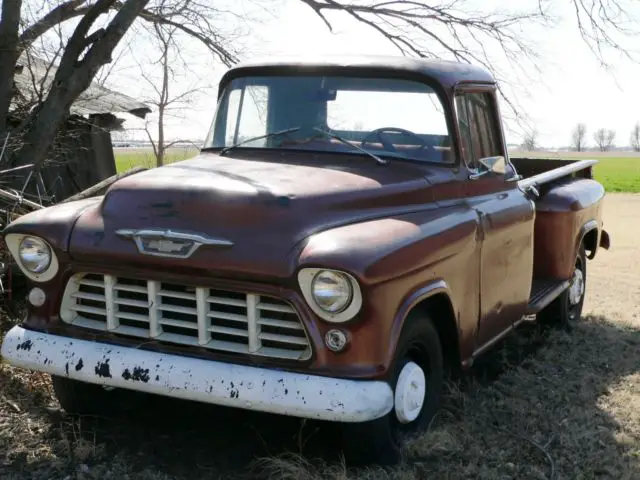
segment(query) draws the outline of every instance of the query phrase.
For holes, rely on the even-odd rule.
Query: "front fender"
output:
[[[347,271],[355,276],[365,287],[369,287],[403,277],[445,261],[467,248],[470,242],[475,244],[478,225],[477,215],[474,210],[465,206],[454,206],[356,223],[321,232],[310,237],[302,248],[298,257],[298,268],[313,267],[331,268]]]
[[[459,205],[353,224],[322,232],[309,238],[300,253],[298,268],[312,267],[344,270],[354,276],[361,286],[363,301],[360,313],[341,327],[348,329],[353,343],[349,351],[341,354],[340,362],[362,363],[366,359],[374,363],[378,372],[385,372],[391,363],[396,343],[406,317],[413,307],[430,295],[446,291],[453,309],[454,320],[460,332],[472,336],[477,328],[479,269],[478,217],[475,211],[466,205]],[[318,320],[319,328],[323,334],[333,326]]]
[[[77,220],[86,209],[100,202],[103,197],[92,197],[92,198],[69,202],[55,205],[23,215],[8,225],[2,232],[3,236],[10,233],[17,233],[38,236],[45,239],[56,251],[68,252],[69,242],[73,228]]]

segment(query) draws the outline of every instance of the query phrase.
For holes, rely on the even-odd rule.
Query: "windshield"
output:
[[[270,148],[321,151],[364,154],[353,146],[364,148],[375,155],[396,157],[433,162],[448,163],[452,162],[450,137],[442,103],[433,89],[426,84],[402,79],[348,77],[344,76],[296,76],[253,76],[237,78],[229,83],[220,98],[216,115],[205,143],[204,148],[222,148],[244,142],[239,148]],[[334,134],[347,143],[322,132]],[[252,137],[263,137],[248,142]]]

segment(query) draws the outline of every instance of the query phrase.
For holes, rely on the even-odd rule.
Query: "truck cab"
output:
[[[603,187],[591,177],[594,160],[540,160],[510,157],[506,149],[494,79],[486,70],[468,64],[399,57],[336,57],[327,59],[287,59],[243,64],[229,70],[220,81],[216,112],[202,150],[195,158],[138,173],[115,182],[103,196],[53,206],[21,217],[4,229],[5,243],[30,283],[28,316],[4,337],[1,356],[11,364],[50,373],[59,403],[71,413],[107,407],[114,387],[227,406],[341,423],[346,457],[355,462],[396,462],[406,437],[421,433],[438,410],[446,371],[468,368],[477,357],[526,320],[569,325],[580,319],[586,284],[586,262],[610,242],[602,222]]]

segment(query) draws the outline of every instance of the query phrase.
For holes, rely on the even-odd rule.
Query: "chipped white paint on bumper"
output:
[[[393,394],[389,385],[381,381],[350,380],[302,374],[248,366],[237,365],[176,355],[160,353],[65,337],[33,331],[17,326],[7,332],[0,351],[4,360],[13,365],[92,383],[135,390],[208,403],[313,419],[343,422],[360,422],[376,419],[388,413],[393,406]]]

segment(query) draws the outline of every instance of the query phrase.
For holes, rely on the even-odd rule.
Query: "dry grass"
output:
[[[556,330],[544,332],[532,327],[524,330],[482,360],[464,380],[451,387],[445,406],[426,435],[409,445],[404,463],[394,469],[347,470],[339,459],[336,429],[325,425],[157,398],[146,397],[147,404],[138,415],[108,418],[71,418],[60,412],[51,396],[47,376],[19,371],[7,365],[0,366],[0,478],[84,479],[265,478],[306,480],[335,479],[422,479],[426,478],[521,479],[640,479],[640,301],[640,281],[637,213],[640,209],[640,195],[609,195],[605,207],[606,226],[612,236],[613,249],[589,264],[587,318],[571,334]]]

